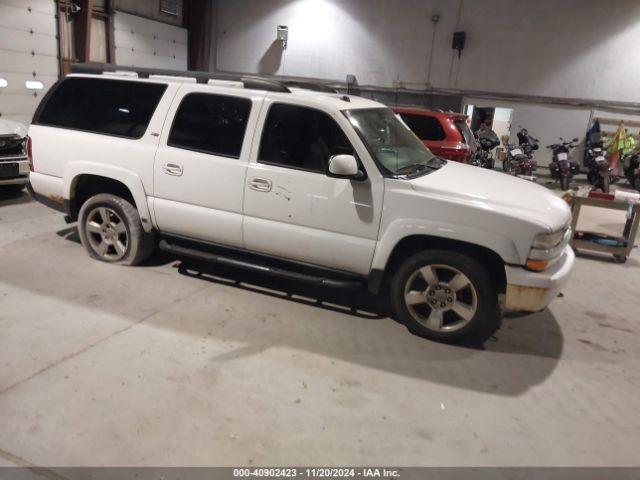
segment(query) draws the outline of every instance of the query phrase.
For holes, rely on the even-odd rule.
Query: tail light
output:
[[[470,163],[471,157],[471,150],[466,146],[461,146],[457,147],[440,147],[440,155],[445,158],[455,161],[465,163]]]
[[[28,159],[29,169],[32,172],[34,172],[34,168],[32,150],[32,140],[30,136],[27,136],[26,143],[26,151]]]

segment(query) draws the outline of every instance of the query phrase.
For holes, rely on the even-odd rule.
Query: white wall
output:
[[[428,81],[436,87],[504,93],[626,101],[637,101],[640,97],[640,0],[561,0],[219,0],[217,47],[217,68],[224,70],[328,78],[344,80],[347,73],[354,73],[361,84],[389,86],[398,78],[408,86],[420,87]],[[452,33],[456,30],[467,31],[467,45],[460,60],[451,48]],[[289,46],[284,52],[275,40],[277,24],[289,25]],[[436,28],[431,73],[427,72],[434,29],[431,14],[441,14],[441,19]]]

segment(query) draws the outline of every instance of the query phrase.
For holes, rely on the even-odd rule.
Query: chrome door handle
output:
[[[177,176],[181,176],[183,173],[183,166],[175,163],[165,163],[162,167],[165,173],[171,175]]]
[[[264,192],[269,192],[272,187],[272,182],[267,179],[254,177],[249,180],[249,188],[257,191]]]

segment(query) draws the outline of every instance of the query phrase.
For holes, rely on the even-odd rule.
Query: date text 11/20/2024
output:
[[[239,468],[232,471],[235,478],[248,477],[277,478],[359,478],[400,478],[399,470],[383,468],[306,468],[302,469],[294,468]]]

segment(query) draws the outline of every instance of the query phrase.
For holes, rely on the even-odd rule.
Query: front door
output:
[[[258,116],[259,105],[264,94],[229,88],[227,93],[207,93],[211,90],[204,86],[184,85],[177,95],[167,119],[155,160],[154,169],[154,193],[153,206],[156,222],[160,231],[242,248],[242,207],[245,177],[252,137],[246,132],[252,132]]]
[[[375,167],[369,166],[368,177],[362,181],[333,178],[326,175],[329,157],[339,154],[352,154],[361,159],[367,154],[357,135],[350,129],[346,118],[308,107],[288,104],[266,99],[259,122],[263,127],[260,135],[256,136],[247,175],[244,210],[244,238],[247,249],[312,264],[367,275],[369,271],[374,251],[380,220],[383,196],[383,179]]]

